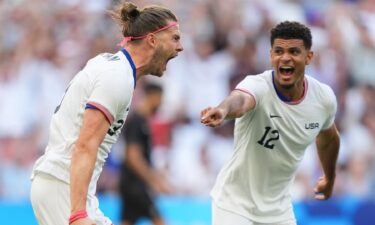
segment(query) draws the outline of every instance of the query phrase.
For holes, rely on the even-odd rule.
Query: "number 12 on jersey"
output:
[[[278,140],[279,138],[279,131],[277,129],[273,130],[272,131],[271,127],[267,126],[266,128],[265,126],[265,131],[262,137],[257,143],[269,149],[273,149],[274,148],[274,144],[271,142]]]

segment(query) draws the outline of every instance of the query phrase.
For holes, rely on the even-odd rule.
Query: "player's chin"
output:
[[[160,70],[158,71],[153,71],[151,74],[151,75],[159,77],[162,77],[164,73],[164,71]]]
[[[290,89],[294,87],[295,86],[294,82],[290,81],[286,81],[284,82],[280,82],[280,86],[285,89]]]

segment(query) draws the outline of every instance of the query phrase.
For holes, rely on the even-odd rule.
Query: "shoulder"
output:
[[[335,105],[336,105],[336,97],[331,87],[319,81],[314,78],[307,75],[306,74],[306,78],[308,83],[308,87],[310,91],[317,100],[327,107],[331,107]]]
[[[251,75],[247,75],[240,83],[248,84],[255,83],[258,85],[263,85],[265,89],[269,82],[272,82],[272,72],[270,71],[265,71],[265,72],[258,74]]]
[[[124,68],[127,68],[127,63],[123,61],[125,61],[124,57],[120,54],[121,53],[120,51],[114,54],[112,53],[101,53],[87,61],[86,68],[100,72],[111,70],[118,70],[123,72]]]
[[[261,100],[262,102],[263,97],[267,95],[269,92],[271,86],[272,88],[272,71],[266,71],[262,73],[261,74],[249,75],[244,78],[236,87],[235,90],[237,90],[250,94],[255,100],[257,106]]]
[[[251,75],[247,75],[236,87],[237,90],[241,90],[252,93],[257,95],[259,94],[261,95],[268,92],[270,87],[270,84],[272,84],[272,72],[270,71],[266,71],[260,74]]]
[[[89,60],[85,68],[91,75],[94,81],[97,81],[111,84],[115,91],[117,87],[121,88],[124,92],[124,86],[133,89],[134,87],[134,82],[133,71],[130,65],[126,62],[124,60],[119,52],[115,54],[109,53],[102,53],[93,58]]]
[[[271,80],[272,76],[272,71],[268,70],[262,73],[256,74],[251,74],[246,76],[245,79],[254,80],[265,82],[268,82],[266,81]]]
[[[100,100],[108,103],[108,107],[112,107],[114,109],[122,109],[126,107],[130,101],[132,97],[134,89],[134,80],[133,73],[132,69],[128,63],[122,59],[119,54],[113,54],[112,57],[119,56],[119,60],[108,60],[102,53],[89,61],[84,69],[85,73],[88,77],[88,79],[91,95],[94,100],[95,97],[98,102]]]
[[[306,77],[308,84],[309,89],[312,91],[321,98],[330,98],[335,97],[335,95],[331,87],[326,84],[323,83],[310,76],[306,75],[305,77]]]

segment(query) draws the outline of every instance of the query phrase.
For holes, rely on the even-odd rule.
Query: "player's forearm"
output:
[[[334,135],[329,139],[326,139],[322,141],[317,141],[317,146],[319,158],[321,162],[324,173],[326,177],[329,181],[334,181],[335,178],[336,164],[339,152],[340,143],[340,139],[338,133]]]
[[[88,149],[88,146],[80,146],[76,147],[73,153],[70,171],[70,182],[71,212],[73,213],[82,210],[86,209],[86,203],[89,184],[92,176],[95,165],[96,159],[96,155],[97,151]]]
[[[229,119],[238,118],[242,116],[251,109],[256,105],[251,102],[250,96],[244,96],[247,95],[238,91],[233,91],[228,97],[224,99],[224,101],[217,107],[219,108],[226,112],[226,117],[224,118]]]

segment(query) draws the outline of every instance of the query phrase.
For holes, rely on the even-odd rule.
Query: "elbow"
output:
[[[236,118],[242,117],[243,116],[248,112],[254,109],[255,105],[254,103],[256,103],[249,98],[244,98],[242,102],[238,108],[238,109],[235,114],[236,114]]]
[[[242,105],[238,107],[237,106],[237,110],[233,110],[228,114],[226,118],[231,119],[235,118],[239,118],[245,115],[249,110],[248,108],[243,105]]]
[[[231,113],[226,116],[225,119],[233,119],[242,117],[244,114],[245,113],[238,112],[234,112],[236,113]]]
[[[86,142],[81,142],[77,141],[75,145],[74,152],[75,153],[81,153],[88,152],[89,146],[90,145]]]
[[[235,114],[235,118],[239,118],[245,115],[249,110],[250,109],[244,106],[242,106]]]
[[[246,112],[244,111],[239,111],[235,113],[231,116],[234,118],[239,118],[243,116]]]
[[[88,142],[77,141],[74,149],[72,155],[72,157],[83,156],[92,158],[96,158],[97,153],[98,149],[99,146],[96,145],[92,143]]]

